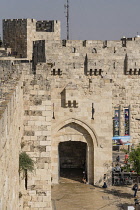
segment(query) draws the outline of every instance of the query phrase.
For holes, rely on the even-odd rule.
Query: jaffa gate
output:
[[[51,186],[59,183],[61,175],[67,174],[71,169],[73,177],[82,176],[83,170],[85,170],[88,184],[99,186],[103,185],[104,175],[105,173],[107,185],[112,183],[112,152],[113,148],[122,145],[121,147],[130,149],[139,144],[140,126],[139,122],[140,114],[140,36],[130,38],[122,37],[119,41],[74,40],[61,40],[60,35],[60,21],[55,20],[51,21],[38,21],[34,19],[3,19],[3,41],[0,42],[0,151],[0,205],[3,210],[14,210],[25,209],[38,210],[36,209],[48,210],[52,210],[51,199]],[[19,154],[27,154],[34,163],[34,169],[32,173],[24,167],[24,173],[19,171]]]

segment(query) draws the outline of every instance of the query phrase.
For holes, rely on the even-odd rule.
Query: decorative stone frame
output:
[[[73,118],[70,119],[69,119],[59,123],[59,125],[54,128],[56,129],[53,129],[52,144],[52,183],[55,184],[59,182],[60,171],[59,166],[59,143],[62,142],[70,141],[70,140],[74,142],[75,141],[79,141],[87,143],[87,177],[89,185],[94,183],[94,150],[98,145],[97,138],[95,133],[88,125],[81,121]],[[75,126],[75,132],[69,133],[65,132],[65,127],[68,126],[73,125],[73,129]],[[83,132],[79,133],[77,133],[77,131],[76,127]]]

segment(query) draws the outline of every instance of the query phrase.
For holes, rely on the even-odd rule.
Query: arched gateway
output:
[[[54,130],[53,128],[52,145],[52,183],[58,183],[59,181],[60,173],[60,169],[67,168],[85,168],[87,172],[87,179],[88,183],[93,184],[94,180],[94,150],[97,146],[97,139],[94,131],[86,124],[79,120],[75,119],[70,119],[60,123],[59,124]]]

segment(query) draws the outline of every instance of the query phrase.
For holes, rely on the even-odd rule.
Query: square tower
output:
[[[3,22],[3,41],[5,48],[11,48],[12,57],[13,56],[14,56],[18,58],[26,58],[29,60],[33,59],[32,58],[33,46],[33,41],[42,40],[60,40],[60,21],[53,21],[55,20],[49,21],[46,20],[42,21],[37,21],[34,19],[4,19]]]

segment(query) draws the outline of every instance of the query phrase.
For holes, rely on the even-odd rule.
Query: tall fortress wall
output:
[[[0,148],[0,178],[1,176],[0,183],[0,209],[12,209],[19,210],[19,194],[20,190],[19,183],[19,153],[21,149],[21,141],[23,134],[23,99],[22,82],[22,78],[21,74],[17,75],[13,69],[13,73],[5,76],[1,76],[0,91]],[[8,67],[10,66],[5,64],[4,68]],[[3,68],[0,67],[0,70],[3,71]],[[1,63],[2,67],[4,65]],[[9,76],[12,75],[12,78]],[[7,73],[8,74],[8,70]]]
[[[120,120],[119,135],[123,136],[126,134],[124,113],[125,109],[129,107],[130,115],[129,128],[129,132],[134,146],[139,143],[140,127],[138,120],[140,116],[140,93],[139,89],[140,65],[140,37],[128,38],[124,37],[118,41],[68,40],[60,40],[60,21],[37,21],[34,19],[18,19],[16,20],[3,20],[3,48],[0,48],[0,91],[1,96],[0,101],[0,110],[1,150],[0,173],[2,178],[0,181],[1,192],[0,203],[2,209],[15,209],[48,210],[52,209],[51,196],[51,185],[59,183],[61,169],[66,168],[78,167],[81,168],[84,160],[86,163],[87,176],[89,184],[102,185],[103,181],[103,175],[107,173],[107,182],[111,185],[112,155],[112,143],[114,111],[119,108],[120,114]],[[19,153],[24,150],[35,161],[35,169],[33,173],[28,173],[28,177],[27,190],[23,179],[18,175]],[[83,160],[80,153],[84,152],[82,145],[86,145],[86,156]],[[19,191],[23,195],[19,199]],[[72,145],[68,147],[67,143]]]

